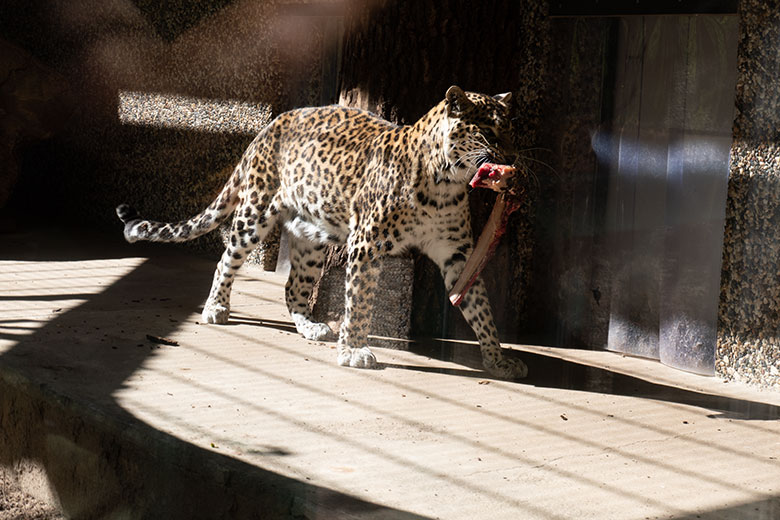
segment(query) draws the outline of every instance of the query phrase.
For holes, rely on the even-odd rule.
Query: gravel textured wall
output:
[[[321,61],[324,51],[322,26],[315,16],[292,16],[279,1],[218,0],[157,2],[137,0],[34,1],[6,0],[0,6],[0,42],[23,51],[28,63],[14,66],[17,76],[37,75],[57,79],[57,85],[48,82],[49,89],[67,101],[68,121],[45,139],[25,143],[14,152],[19,159],[20,178],[13,195],[16,214],[23,215],[32,204],[41,216],[73,219],[90,226],[120,229],[113,207],[124,200],[136,206],[145,216],[167,220],[191,216],[210,202],[257,131],[276,114],[296,105],[320,104]],[[213,250],[221,249],[217,235],[198,244]],[[31,97],[28,92],[16,92],[15,99]]]
[[[735,120],[726,219],[719,313],[719,334],[716,366],[719,373],[727,378],[780,388],[780,86],[777,72],[780,68],[780,5],[777,1],[741,0],[740,5],[740,37],[738,53],[738,74],[736,98],[737,115]]]

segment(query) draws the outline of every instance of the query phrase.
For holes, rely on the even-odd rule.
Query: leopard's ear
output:
[[[493,95],[494,99],[507,106],[509,106],[512,98],[512,92],[505,92],[507,93],[498,94],[494,96]]]
[[[461,117],[470,111],[474,105],[468,98],[463,90],[459,87],[453,85],[447,90],[445,100],[446,98],[446,103],[448,115],[452,117]]]

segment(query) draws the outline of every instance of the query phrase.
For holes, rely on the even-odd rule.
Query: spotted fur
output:
[[[345,296],[345,314],[338,340],[338,364],[372,369],[378,362],[366,343],[380,258],[417,247],[438,265],[448,288],[453,286],[473,247],[466,185],[478,166],[487,161],[506,163],[514,160],[508,94],[493,97],[475,93],[466,93],[453,85],[444,99],[412,126],[396,126],[365,111],[338,106],[296,109],[279,115],[253,140],[218,197],[198,215],[175,224],[143,220],[127,204],[117,207],[127,241],[143,240],[173,242],[190,240],[212,230],[234,212],[229,243],[215,271],[212,288],[203,309],[203,320],[209,323],[227,323],[229,316],[229,302],[234,275],[251,251],[278,221],[285,226],[290,235],[291,269],[286,288],[286,303],[297,330],[308,339],[321,339],[332,333],[326,324],[313,322],[307,302],[322,265],[327,244],[348,244]],[[476,282],[459,306],[479,341],[485,368],[498,376],[510,379],[526,376],[525,364],[503,356],[483,284]]]

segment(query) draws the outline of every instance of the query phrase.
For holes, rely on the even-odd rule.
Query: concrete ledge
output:
[[[372,504],[328,489],[298,481],[189,444],[132,419],[112,417],[95,408],[75,402],[43,385],[35,384],[4,369],[0,375],[0,427],[5,441],[0,446],[0,463],[13,472],[27,493],[62,510],[70,518],[133,519],[137,518],[206,519],[233,518],[422,518]]]

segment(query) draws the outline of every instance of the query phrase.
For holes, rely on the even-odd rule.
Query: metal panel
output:
[[[684,75],[679,80],[682,96],[684,118],[681,131],[674,133],[667,173],[667,197],[665,250],[662,283],[663,304],[660,309],[660,358],[663,363],[679,368],[700,373],[713,373],[717,335],[717,309],[719,298],[722,247],[732,126],[734,117],[734,97],[736,77],[737,21],[735,17],[691,17],[687,41],[687,60]]]
[[[661,161],[666,158],[659,155],[666,138],[657,130],[663,126],[664,114],[657,110],[657,102],[649,102],[645,97],[650,89],[659,89],[645,74],[648,59],[646,40],[657,28],[657,23],[642,17],[621,20],[618,47],[626,49],[625,53],[619,53],[618,67],[616,100],[614,127],[617,131],[617,158],[612,174],[614,188],[608,200],[610,214],[614,216],[611,238],[613,256],[611,263],[613,276],[610,319],[608,335],[608,349],[648,357],[658,358],[658,317],[660,281],[658,264],[663,246],[662,238],[664,198]],[[660,59],[650,59],[652,65],[660,67]]]
[[[710,374],[714,369],[714,359],[721,252],[736,69],[737,17],[650,16],[621,18],[618,43],[613,142],[607,216],[611,248],[612,291],[607,349],[658,359],[675,367]]]

